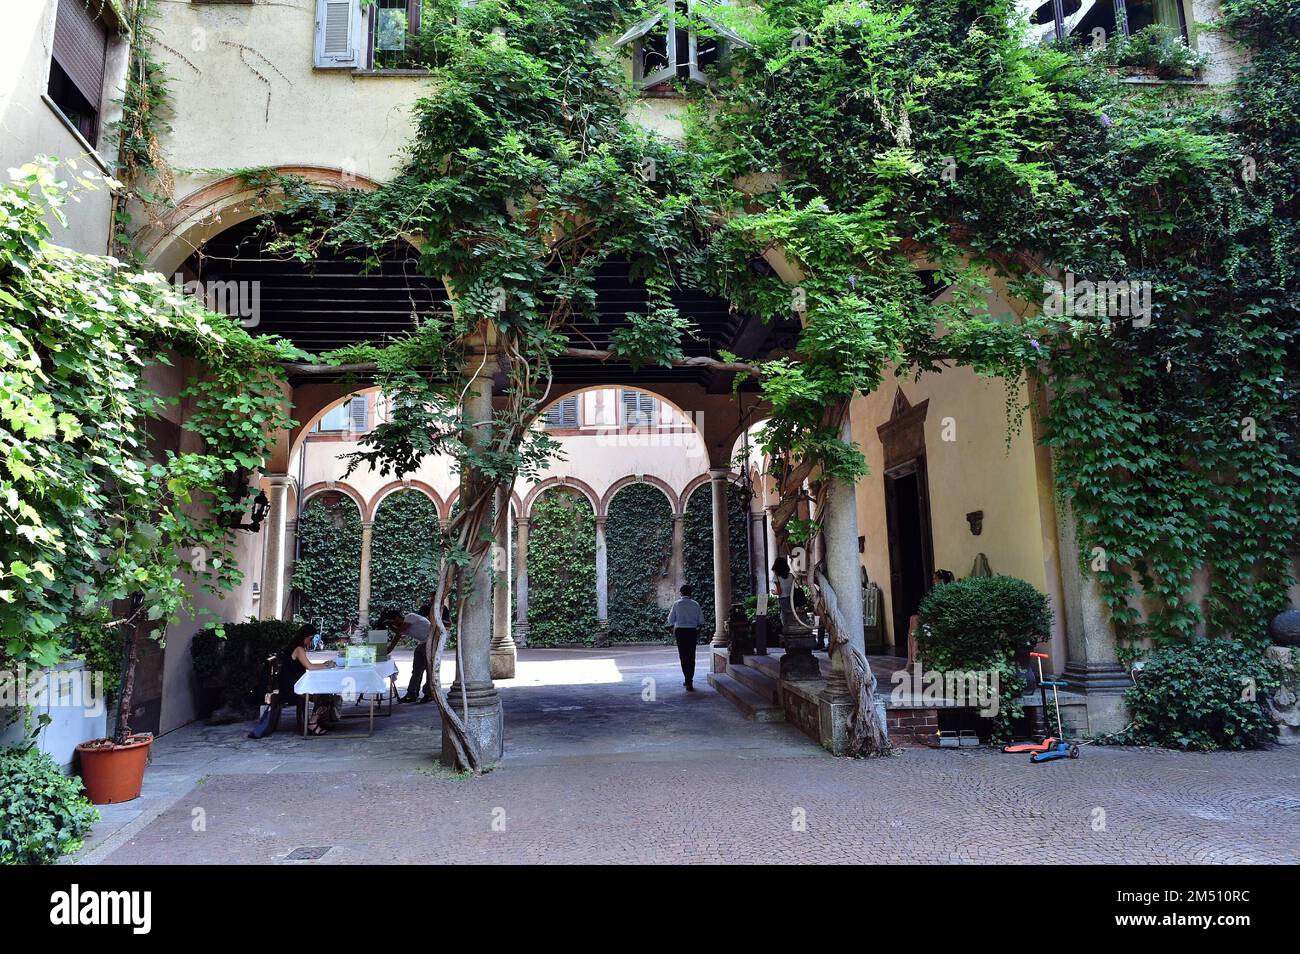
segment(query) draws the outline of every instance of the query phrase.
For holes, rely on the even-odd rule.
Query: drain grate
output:
[[[307,861],[320,859],[330,850],[332,846],[307,846],[295,848],[287,855],[286,860],[291,861]]]

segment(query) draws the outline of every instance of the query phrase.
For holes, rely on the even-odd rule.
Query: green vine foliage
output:
[[[310,621],[320,621],[322,636],[327,639],[337,639],[347,634],[358,622],[360,587],[361,517],[356,505],[348,498],[340,495],[337,500],[329,500],[326,494],[308,500],[298,521],[298,558],[294,568],[292,584],[301,597],[299,615]]]
[[[700,635],[711,634],[715,631],[712,505],[711,487],[707,482],[694,489],[685,507],[683,551],[685,582],[693,587],[695,600],[700,604],[704,620]],[[750,591],[747,537],[748,515],[740,488],[728,482],[728,520],[732,599],[743,604]]]
[[[595,518],[590,504],[583,496],[567,491],[547,490],[532,505],[528,543],[529,598],[528,603],[529,645],[540,647],[577,643],[594,644],[597,633],[595,602]]]
[[[673,519],[671,505],[661,489],[648,484],[632,484],[619,490],[610,502],[606,526],[606,535],[609,599],[609,639],[614,642],[663,641],[667,639],[666,610],[659,605],[659,587],[671,571]]]
[[[130,637],[138,619],[168,623],[193,608],[191,584],[219,595],[241,582],[228,523],[245,517],[263,459],[269,456],[276,430],[292,425],[283,408],[278,362],[303,358],[302,353],[276,339],[252,337],[231,320],[205,311],[158,276],[128,271],[112,259],[78,254],[51,244],[47,216],[59,221],[70,190],[50,164],[24,166],[13,187],[0,188],[0,631],[3,653],[12,660],[52,665],[70,648],[58,633],[72,619],[96,615],[98,605],[126,599],[137,609],[115,632]],[[167,412],[167,402],[145,381],[148,369],[170,364],[176,355],[192,358],[201,370],[182,397],[189,400],[182,426],[199,437],[196,451],[152,453],[149,424]],[[74,171],[79,190],[97,185]]]
[[[1226,36],[1256,52],[1239,82],[1220,91],[1126,85],[1101,57],[1071,44],[1030,45],[1013,0],[770,0],[725,16],[747,38],[713,88],[696,87],[686,142],[670,145],[627,119],[633,100],[618,55],[594,40],[619,34],[641,14],[604,1],[488,0],[454,14],[450,0],[427,42],[434,83],[414,108],[415,135],[400,173],[378,190],[323,194],[280,176],[253,182],[287,197],[285,247],[308,258],[322,242],[376,247],[403,234],[421,233],[423,271],[447,277],[459,307],[450,319],[428,318],[408,341],[339,356],[380,361],[386,389],[412,394],[411,408],[374,436],[375,456],[400,468],[441,447],[428,439],[431,399],[453,394],[471,331],[489,321],[501,336],[514,403],[497,433],[520,433],[542,403],[550,358],[583,341],[583,324],[593,313],[595,268],[612,257],[631,259],[650,292],[650,306],[617,333],[610,349],[633,363],[671,363],[694,327],[673,308],[667,289],[700,286],[765,319],[788,316],[795,305],[789,285],[750,266],[756,256],[777,248],[797,267],[803,327],[796,348],[763,362],[756,375],[772,416],[761,440],[781,483],[800,488],[811,474],[856,481],[867,472],[861,452],[840,439],[838,408],[879,386],[893,366],[904,375],[960,364],[1017,383],[1028,374],[1049,393],[1046,429],[1058,489],[1078,514],[1080,553],[1129,649],[1184,643],[1200,631],[1259,650],[1268,617],[1285,605],[1300,522],[1300,378],[1299,134],[1300,8],[1287,0],[1224,0]],[[1095,311],[1083,295],[1061,312],[1043,279],[1150,283],[1150,321]],[[457,460],[496,478],[537,462],[512,439],[492,454],[455,446]],[[924,257],[949,293],[936,299],[913,268]],[[1011,291],[1013,318],[991,309],[993,279]],[[1208,569],[1203,599],[1193,580]]]
[[[437,581],[440,559],[447,549],[436,505],[427,495],[417,490],[403,490],[384,497],[376,511],[371,532],[370,591],[370,624],[374,625],[384,609],[395,608],[403,612],[413,612],[429,600]]]

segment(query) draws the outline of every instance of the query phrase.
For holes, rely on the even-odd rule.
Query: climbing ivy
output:
[[[704,620],[700,635],[710,635],[715,631],[712,503],[711,486],[704,482],[693,491],[685,507],[683,553],[685,568],[685,581],[694,588],[694,597],[702,608]],[[742,493],[736,485],[728,482],[728,522],[732,595],[733,601],[743,602],[750,593],[747,535],[748,515]]]
[[[298,520],[298,555],[291,584],[301,597],[299,616],[312,621],[320,621],[322,637],[336,639],[345,636],[358,622],[360,588],[361,516],[356,506],[348,497],[320,495],[308,500]]]
[[[571,643],[594,644],[597,633],[597,619],[595,609],[595,518],[589,502],[580,495],[565,491],[549,490],[540,495],[532,506],[528,542],[528,607],[529,645],[542,647]]]
[[[416,489],[393,493],[382,500],[375,514],[371,534],[370,587],[369,613],[371,625],[375,625],[379,616],[385,609],[396,608],[403,612],[413,612],[428,601],[436,585],[440,559],[446,548],[436,504],[425,494]]]
[[[633,101],[618,58],[593,39],[622,32],[640,14],[600,0],[576,6],[559,0],[488,0],[453,14],[450,0],[429,45],[434,82],[413,110],[416,131],[401,172],[378,191],[320,194],[284,177],[252,177],[255,186],[282,194],[295,224],[281,236],[283,247],[308,258],[323,242],[375,248],[403,234],[423,234],[422,269],[446,277],[459,305],[451,319],[429,316],[412,337],[383,349],[351,348],[335,361],[373,360],[388,386],[412,396],[411,410],[376,432],[370,459],[401,467],[446,445],[490,484],[536,464],[546,449],[523,439],[544,398],[551,358],[583,349],[582,323],[594,313],[596,268],[611,257],[632,259],[650,302],[612,335],[609,352],[634,364],[672,364],[693,324],[671,304],[674,286],[702,287],[767,320],[801,313],[798,344],[751,369],[772,412],[761,439],[783,498],[773,516],[779,540],[819,533],[818,524],[791,520],[806,494],[821,502],[831,479],[858,480],[866,471],[863,455],[840,436],[851,398],[878,388],[892,367],[906,375],[962,364],[1017,385],[1027,374],[1049,393],[1046,439],[1054,451],[1057,488],[1078,514],[1080,557],[1129,647],[1235,635],[1256,652],[1268,617],[1283,605],[1293,576],[1288,552],[1300,531],[1300,472],[1296,465],[1300,319],[1297,134],[1300,9],[1286,0],[1225,0],[1227,34],[1257,52],[1238,84],[1219,95],[1125,85],[1108,58],[1071,44],[1030,45],[1014,0],[771,0],[726,16],[747,38],[713,88],[695,86],[686,142],[668,144],[628,120]],[[512,404],[497,417],[491,454],[428,411],[431,396],[458,396],[480,322],[498,332]],[[1151,309],[1141,322],[1093,312],[1094,295],[1057,310],[1044,278],[1149,284]],[[778,248],[800,275],[795,290],[755,261]],[[994,280],[1011,293],[1013,317],[992,310]],[[913,271],[919,256],[933,263],[941,297]],[[483,537],[473,527],[459,544],[481,555]],[[862,742],[862,751],[882,749],[880,732]],[[1198,569],[1208,570],[1203,600],[1194,583]]]
[[[665,626],[666,609],[660,606],[660,587],[671,571],[673,519],[671,506],[661,489],[647,484],[633,484],[619,490],[611,500],[606,525],[606,535],[609,599],[609,639],[616,642],[639,641],[664,641],[668,638]]]

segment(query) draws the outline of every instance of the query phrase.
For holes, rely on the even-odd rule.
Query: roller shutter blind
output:
[[[107,29],[87,8],[85,0],[59,0],[56,17],[53,46],[53,58],[89,104],[98,112],[101,103],[104,80],[104,64],[107,47]]]

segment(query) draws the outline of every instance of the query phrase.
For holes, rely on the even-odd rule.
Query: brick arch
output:
[[[589,484],[579,479],[571,477],[551,477],[537,484],[529,491],[523,502],[523,516],[529,519],[533,505],[538,497],[548,490],[559,488],[572,488],[586,498],[592,507],[594,515],[599,516],[603,515],[600,505],[600,497]]]
[[[304,490],[302,497],[302,510],[304,510],[311,499],[329,492],[338,492],[349,498],[357,507],[362,520],[367,521],[372,519],[369,510],[361,493],[349,484],[341,481],[326,482],[322,481],[311,485]]]
[[[449,493],[444,506],[439,510],[445,524],[451,517],[451,509],[454,503],[459,499],[460,490],[457,486]],[[522,513],[523,504],[517,492],[512,489],[510,495],[511,508],[516,518]]]
[[[692,494],[702,486],[710,482],[711,478],[709,474],[705,473],[697,476],[687,483],[681,494],[681,512],[685,512]],[[734,471],[728,471],[728,481],[735,484],[741,484],[741,476]]]
[[[372,497],[369,505],[370,519],[374,519],[381,504],[387,497],[405,490],[412,490],[422,493],[432,501],[439,515],[443,513],[444,506],[440,496],[432,486],[423,481],[411,479],[409,480],[394,480],[383,486]]]
[[[654,486],[661,490],[667,498],[673,515],[678,517],[682,512],[682,501],[668,483],[659,478],[652,475],[627,475],[614,482],[607,490],[601,500],[598,515],[608,516],[610,504],[617,493],[624,488],[631,485],[642,483]]]
[[[202,187],[178,201],[169,213],[157,222],[141,230],[136,241],[150,267],[169,275],[208,240],[231,226],[274,210],[275,202],[259,195],[259,189],[251,186],[240,176],[232,175]],[[276,173],[299,177],[324,188],[342,191],[351,188],[373,191],[381,185],[378,181],[336,168],[310,165],[285,165],[273,168]]]

